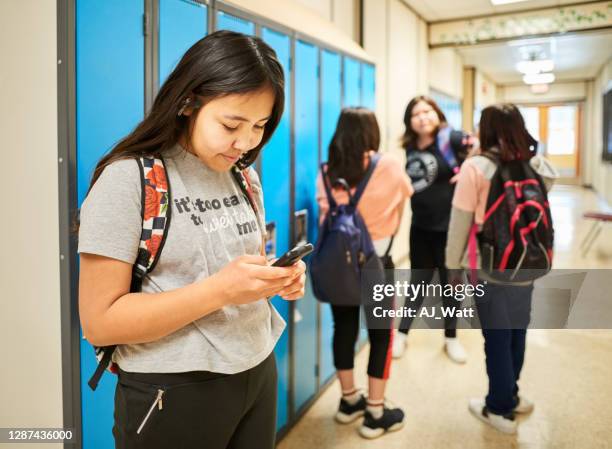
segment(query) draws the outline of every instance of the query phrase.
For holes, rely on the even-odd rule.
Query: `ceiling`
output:
[[[544,57],[553,59],[555,66],[554,72],[557,80],[577,80],[595,77],[602,66],[612,56],[612,29],[608,32],[595,32],[571,34],[537,39],[526,39],[500,43],[484,44],[462,47],[457,48],[462,57],[464,65],[474,66],[486,74],[497,84],[509,84],[520,83],[522,75],[515,68],[517,62],[521,60],[521,47],[530,46],[536,46],[544,53]]]
[[[417,12],[428,22],[471,17],[503,13],[510,13],[539,8],[543,8],[582,3],[587,3],[593,0],[532,0],[497,6],[493,6],[489,0],[453,0],[452,2],[448,0],[402,0],[408,5]]]

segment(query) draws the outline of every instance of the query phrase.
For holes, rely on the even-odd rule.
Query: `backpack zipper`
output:
[[[156,397],[154,401],[151,405],[147,413],[143,419],[136,433],[139,434],[150,417],[152,413],[156,406],[158,406],[158,409],[161,410],[163,409],[163,404],[162,399],[165,391],[158,388]]]

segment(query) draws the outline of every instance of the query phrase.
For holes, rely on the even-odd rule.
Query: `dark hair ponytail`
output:
[[[274,91],[275,99],[271,115],[265,126],[262,140],[258,146],[244,155],[236,164],[241,168],[245,168],[255,161],[262,147],[267,143],[280,121],[284,106],[284,73],[273,49],[259,38],[229,31],[217,31],[196,42],[183,56],[163,85],[156,97],[151,110],[130,134],[124,138],[107,154],[98,163],[94,171],[90,187],[95,183],[106,166],[118,160],[156,154],[175,145],[181,137],[189,135],[191,123],[195,118],[195,113],[188,116],[181,114],[186,108],[197,109],[207,102],[222,96],[232,94],[244,94],[268,86]]]
[[[364,160],[364,152],[371,150],[378,151],[380,143],[380,130],[374,113],[368,109],[361,107],[355,108],[344,108],[341,112],[335,132],[329,146],[328,174],[332,182],[342,177],[351,187],[357,185],[365,175]]]

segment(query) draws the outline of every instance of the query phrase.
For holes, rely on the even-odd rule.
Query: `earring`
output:
[[[191,102],[191,97],[190,99],[189,97],[184,100],[183,104],[179,110],[177,115],[179,116],[183,115],[183,113],[187,107],[188,107]]]

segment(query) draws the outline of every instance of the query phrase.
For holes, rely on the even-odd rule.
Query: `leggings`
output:
[[[334,364],[337,370],[344,370],[353,369],[354,365],[355,347],[359,332],[361,306],[337,306],[331,305],[334,322],[333,345]],[[390,373],[392,330],[391,324],[388,329],[380,329],[368,328],[370,347],[369,361],[367,372],[370,377],[382,379],[388,379]]]
[[[115,394],[115,421],[113,429],[116,449],[168,449],[251,449],[255,443],[257,448],[270,449],[275,447],[277,379],[275,359],[273,352],[260,364],[246,371],[235,374],[224,374],[202,371],[175,373],[138,373],[119,371],[119,378]]]
[[[423,282],[426,284],[430,283],[433,277],[435,268],[439,273],[439,280],[441,285],[447,284],[448,280],[448,273],[445,264],[445,251],[447,239],[447,231],[431,231],[412,226],[410,230],[410,259],[411,269],[416,270],[411,273],[411,283],[416,284]],[[451,338],[456,337],[456,329],[457,319],[454,315],[444,319],[445,329],[445,336]],[[405,316],[400,322],[399,331],[407,334],[412,324],[413,318]],[[443,297],[443,306],[454,308],[457,306],[457,301],[452,298]],[[425,298],[421,295],[415,299],[412,305],[416,310],[420,309]]]

